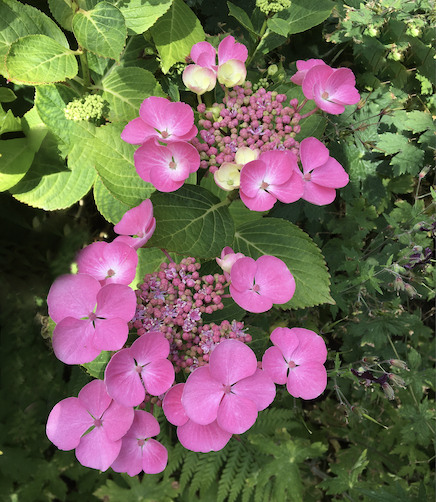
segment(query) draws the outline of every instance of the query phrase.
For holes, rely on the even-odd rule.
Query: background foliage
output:
[[[152,0],[107,1],[77,0],[78,11],[73,17],[72,2],[51,0],[45,5],[1,0],[0,29],[0,136],[1,272],[0,289],[2,338],[0,456],[0,500],[9,501],[196,501],[322,501],[339,500],[393,502],[434,500],[434,306],[434,261],[424,251],[434,247],[435,228],[434,155],[435,142],[434,1],[356,0],[293,0],[291,7],[265,19],[253,1]],[[166,96],[195,104],[179,77],[192,45],[205,37],[215,43],[221,33],[231,33],[249,46],[249,79],[296,98],[299,91],[289,82],[297,59],[322,58],[330,65],[351,67],[363,99],[340,116],[312,116],[303,134],[322,138],[351,178],[333,204],[319,209],[303,201],[290,205],[277,204],[267,216],[251,215],[236,203],[228,206],[208,186],[187,184],[175,194],[152,194],[158,226],[151,245],[210,261],[227,245],[256,257],[253,248],[280,256],[296,276],[298,294],[290,301],[291,310],[275,310],[266,315],[246,315],[255,351],[262,351],[274,326],[297,326],[311,329],[323,335],[329,348],[329,385],[323,396],[305,403],[280,390],[272,408],[261,413],[254,427],[219,452],[199,454],[185,450],[176,442],[175,431],[156,410],[163,431],[158,439],[168,448],[170,462],[164,474],[131,478],[111,472],[99,473],[82,467],[71,452],[59,452],[43,434],[47,415],[56,402],[77,392],[91,377],[80,368],[63,366],[51,353],[45,297],[54,278],[68,271],[78,249],[93,241],[112,237],[112,227],[127,209],[149,197],[155,189],[135,175],[132,146],[120,141],[119,134],[147,95]],[[364,357],[369,365],[376,359],[406,361],[410,371],[384,363],[380,366],[405,382],[396,388],[390,401],[377,383],[366,386],[350,369],[360,370]],[[77,122],[67,119],[63,110],[74,100],[84,100],[83,87],[89,95],[100,95],[105,106],[104,119]],[[141,274],[157,268],[160,258],[154,247],[141,252]],[[184,227],[194,216],[204,234],[202,241]],[[179,233],[164,222],[176,213]],[[207,225],[205,211],[221,226]]]

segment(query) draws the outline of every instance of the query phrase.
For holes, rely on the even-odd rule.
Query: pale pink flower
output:
[[[76,259],[79,274],[87,274],[96,278],[102,286],[113,283],[129,285],[135,277],[138,260],[138,256],[135,249],[123,242],[115,242],[108,243],[100,241],[91,244],[81,250]]]
[[[274,345],[265,351],[262,361],[262,367],[270,376],[273,381],[278,384],[286,384],[288,392],[295,397],[300,397],[307,400],[316,398],[325,390],[327,383],[327,374],[324,366],[327,356],[327,351],[325,343],[321,336],[310,330],[302,328],[276,328],[272,333],[270,338]]]
[[[75,453],[78,460],[83,466],[105,471],[112,464],[119,454],[122,443],[121,439],[130,428],[134,416],[132,407],[124,407],[113,401],[111,397],[107,394],[104,382],[100,380],[93,380],[82,388],[77,398],[73,397],[65,399],[54,406],[48,418],[46,432],[50,441],[61,450],[70,450],[75,449]]]
[[[249,147],[243,146],[244,147],[239,147],[235,154],[235,163],[243,166],[249,162],[253,161],[258,159],[261,153],[261,149],[254,149],[254,150]]]
[[[294,202],[301,198],[304,189],[303,184],[298,168],[296,156],[291,152],[286,150],[282,151],[276,150],[262,153],[258,159],[245,164],[241,171],[240,186],[240,195],[241,199],[248,208],[255,211],[266,211],[272,208],[277,200],[286,203]]]
[[[90,362],[96,358],[102,350],[114,351],[121,349],[127,340],[128,334],[128,323],[134,315],[136,310],[136,295],[130,287],[120,284],[109,284],[102,287],[98,280],[86,274],[60,276],[53,284],[50,289],[47,300],[49,315],[57,324],[54,329],[52,342],[56,357],[66,364],[82,364]]]
[[[216,420],[220,428],[233,434],[241,434],[247,431],[255,422],[259,411],[263,410],[271,404],[275,396],[275,386],[267,374],[258,368],[255,354],[248,346],[238,340],[228,339],[219,343],[212,352],[210,356],[209,365],[200,367],[190,374],[183,390],[182,399],[182,404],[188,417],[197,424],[204,425],[212,424]]]
[[[332,114],[342,114],[345,110],[345,105],[350,105],[358,103],[360,99],[360,95],[355,87],[355,78],[353,72],[347,68],[334,69],[327,65],[315,65],[307,71],[302,84],[302,89],[304,94],[307,99],[313,99],[318,107],[322,110]]]
[[[191,173],[196,172],[200,165],[200,156],[196,148],[190,144],[185,142],[176,142],[165,145],[159,145],[153,140],[149,140],[135,151],[134,156],[134,162],[137,173],[145,181],[153,184],[158,191],[165,192],[171,192],[180,188]]]
[[[195,137],[198,131],[194,123],[194,117],[192,108],[187,104],[180,102],[171,102],[167,99],[160,97],[151,96],[143,101],[139,111],[140,117],[133,120],[128,123],[121,134],[121,138],[128,143],[136,145],[142,144],[150,138],[154,138],[161,142],[167,143],[177,141],[189,141]]]
[[[163,394],[171,387],[175,375],[172,363],[167,359],[170,348],[168,340],[160,333],[148,333],[143,335],[134,342],[130,348],[123,349],[113,355],[105,371],[105,381],[109,395],[119,403],[125,406],[137,406],[144,401],[146,391],[151,395],[157,396]]]
[[[329,156],[329,152],[325,145],[314,137],[304,138],[300,145],[300,157],[303,168],[303,173],[302,177],[304,184],[304,192],[301,198],[311,203],[318,205],[327,205],[334,201],[336,194],[336,188],[341,188],[347,185],[349,181],[349,177],[342,166],[333,158]]]
[[[273,256],[263,255],[255,261],[253,258],[247,257],[241,258],[234,263],[231,270],[231,276],[230,293],[234,301],[242,308],[250,312],[257,313],[265,312],[271,309],[273,304],[282,304],[288,302],[292,297],[295,291],[295,281],[293,276],[286,265],[283,261]]]
[[[182,79],[186,87],[197,94],[197,95],[201,95],[215,88],[216,82],[216,75],[214,71],[210,68],[200,66],[200,65],[195,64],[193,65],[188,65],[184,70],[182,75]]]
[[[302,85],[305,77],[309,69],[310,69],[314,66],[320,65],[327,66],[323,60],[319,59],[310,59],[306,61],[302,60],[298,60],[296,63],[297,69],[298,70],[290,79],[294,84],[298,85]]]
[[[225,447],[233,434],[220,428],[216,420],[209,424],[205,425],[201,425],[194,422],[187,416],[181,401],[183,391],[185,384],[181,383],[174,386],[167,393],[163,401],[162,406],[163,410],[168,421],[177,427],[177,433],[180,443],[187,449],[197,452],[207,453],[211,451],[218,451]]]
[[[168,451],[162,444],[151,438],[159,434],[160,430],[159,424],[156,418],[148,412],[141,410],[135,410],[133,422],[130,428],[122,439],[122,445],[119,455],[111,465],[113,471],[122,473],[125,472],[132,477],[143,471],[147,474],[156,474],[164,471],[168,460]]]
[[[236,59],[230,59],[224,63],[220,64],[218,68],[217,75],[218,82],[228,88],[233,87],[237,85],[242,85],[245,81],[247,71],[244,62]]]
[[[136,250],[145,245],[154,233],[156,226],[156,220],[153,216],[153,207],[150,199],[147,199],[138,206],[126,211],[122,218],[114,227],[114,231],[118,234],[121,234],[112,242],[123,242],[129,245]]]
[[[217,264],[223,269],[224,275],[227,281],[230,281],[230,274],[233,264],[239,259],[245,256],[243,253],[234,253],[233,249],[227,246],[222,250],[220,258],[216,258]]]
[[[238,164],[227,162],[221,164],[218,170],[214,172],[214,179],[216,184],[221,188],[226,191],[231,191],[240,187],[240,170],[243,166]]]

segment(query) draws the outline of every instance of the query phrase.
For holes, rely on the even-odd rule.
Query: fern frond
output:
[[[232,483],[231,488],[229,495],[228,502],[235,502],[239,494],[243,488],[245,483],[255,464],[255,460],[250,452],[246,451],[241,451],[239,464],[237,474],[236,472]]]
[[[184,458],[184,461],[180,478],[180,489],[182,493],[196,471],[199,463],[201,465],[201,454],[190,451],[189,450]]]
[[[219,482],[219,486],[217,498],[217,502],[223,502],[228,495],[231,489],[234,478],[237,473],[242,460],[245,447],[241,441],[234,440],[229,442],[226,448],[228,457],[226,464]]]
[[[201,494],[208,490],[212,483],[218,479],[218,473],[225,458],[226,458],[226,454],[222,450],[217,452],[212,452],[204,454],[200,454],[200,460],[193,478],[192,479],[189,489],[189,496],[193,497],[196,492],[201,488]]]
[[[168,457],[169,461],[166,468],[164,472],[165,477],[170,477],[172,473],[174,473],[179,467],[186,456],[188,452],[179,442],[175,446],[169,449],[169,453]]]
[[[254,434],[260,433],[265,435],[272,434],[278,429],[286,428],[288,430],[302,427],[300,423],[295,421],[293,413],[291,410],[275,408],[268,408],[259,413],[256,422],[250,430],[249,433]]]

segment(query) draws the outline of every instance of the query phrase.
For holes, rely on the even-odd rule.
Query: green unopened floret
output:
[[[271,13],[276,13],[289,8],[291,4],[291,0],[256,0],[256,5],[263,13],[267,15]]]
[[[105,107],[105,103],[100,95],[94,94],[90,95],[88,94],[81,98],[77,98],[67,104],[66,108],[64,110],[65,115],[68,120],[79,121],[95,121],[101,119]]]

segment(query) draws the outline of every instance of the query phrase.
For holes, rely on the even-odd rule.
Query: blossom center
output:
[[[115,271],[113,269],[109,269],[107,272],[107,274],[106,278],[111,277],[115,275]]]
[[[260,188],[264,189],[268,188],[269,184],[267,182],[263,181],[260,186]]]
[[[305,174],[304,173],[303,179],[306,181],[310,181],[311,179],[311,174],[310,172]]]
[[[260,288],[261,287],[257,284],[255,284],[252,289],[254,292],[258,292]]]
[[[176,167],[176,163],[173,161],[172,160],[169,164],[169,166],[171,169],[175,169]]]
[[[229,394],[231,391],[231,386],[229,385],[223,385],[223,390],[225,394]]]
[[[290,369],[292,369],[296,367],[297,366],[294,361],[289,361],[288,365]]]
[[[142,447],[145,443],[146,440],[144,439],[138,439],[138,446]]]
[[[96,314],[94,312],[90,312],[88,315],[88,319],[92,321],[95,321],[97,318]]]
[[[135,371],[139,374],[141,373],[143,368],[141,367],[143,366],[138,365],[135,367]]]
[[[169,133],[166,131],[162,131],[161,134],[162,138],[166,139],[167,138],[169,137]]]
[[[103,422],[100,418],[98,419],[94,419],[94,423],[92,424],[96,427],[98,427],[102,426]]]
[[[321,96],[322,99],[327,100],[329,97],[329,95],[327,91],[324,91]]]

